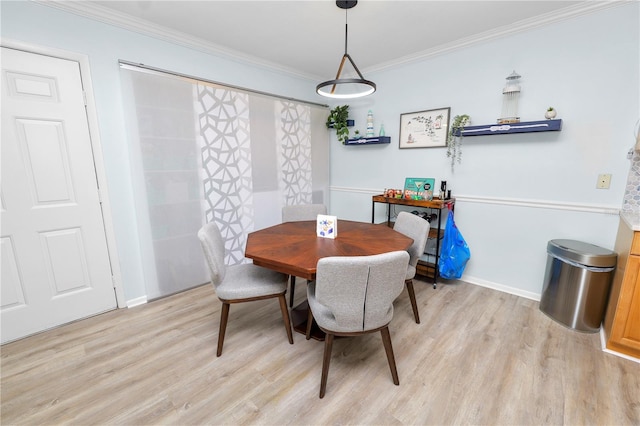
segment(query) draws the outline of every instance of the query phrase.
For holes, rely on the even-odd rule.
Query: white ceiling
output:
[[[88,17],[208,52],[223,53],[239,59],[265,65],[313,79],[325,80],[334,77],[344,50],[345,11],[338,8],[333,0],[247,1],[40,1],[45,5],[57,7]],[[438,1],[362,0],[348,12],[348,52],[365,76],[368,72],[447,51],[455,48],[552,23],[620,3],[615,1],[523,1]]]

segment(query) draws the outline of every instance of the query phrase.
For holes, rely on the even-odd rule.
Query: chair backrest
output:
[[[397,251],[377,255],[367,256],[351,256],[329,257],[320,259],[317,265],[315,297],[318,302],[329,310],[342,330],[346,330],[355,332],[376,329],[389,323],[393,316],[393,302],[402,292],[409,259],[408,253],[404,251]]]
[[[203,251],[209,267],[212,284],[216,287],[222,283],[225,277],[226,270],[226,266],[224,262],[225,252],[225,248],[224,241],[218,228],[214,223],[206,223],[198,232],[198,237],[201,243]]]
[[[327,207],[323,204],[301,204],[295,205],[284,206],[282,209],[282,222],[291,222],[298,221],[315,220],[318,214],[327,214]]]
[[[417,215],[406,212],[400,212],[397,217],[393,229],[413,239],[413,243],[407,251],[410,255],[409,265],[416,267],[418,261],[424,252],[428,237],[428,233],[430,229],[430,223],[426,220]]]

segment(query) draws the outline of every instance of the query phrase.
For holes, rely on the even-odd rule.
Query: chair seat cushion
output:
[[[409,264],[407,269],[407,273],[405,277],[405,280],[413,279],[415,277],[417,269],[416,268],[416,267]]]
[[[259,297],[284,293],[287,287],[287,275],[251,264],[241,264],[227,267],[224,281],[216,288],[216,294],[220,299],[231,300]]]

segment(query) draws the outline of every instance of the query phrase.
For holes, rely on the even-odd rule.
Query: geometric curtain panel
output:
[[[283,205],[308,204],[312,203],[312,166],[311,143],[311,112],[310,107],[301,104],[279,100],[277,105],[279,112],[276,116],[276,137],[280,147],[280,184],[283,200]]]
[[[196,113],[198,122],[199,144],[203,173],[204,201],[203,210],[205,223],[216,222],[225,241],[226,253],[225,262],[228,266],[245,262],[244,251],[247,234],[253,231],[254,219],[252,188],[249,109],[249,96],[244,93],[198,84],[197,91]]]

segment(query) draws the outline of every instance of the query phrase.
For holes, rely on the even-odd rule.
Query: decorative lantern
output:
[[[519,82],[521,76],[514,71],[506,79],[506,85],[503,90],[502,118],[498,118],[498,124],[515,123],[520,122],[520,118],[518,115],[518,102],[521,89]]]

